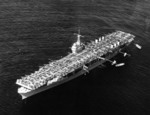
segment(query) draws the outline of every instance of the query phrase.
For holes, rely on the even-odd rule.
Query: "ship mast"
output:
[[[74,43],[73,44],[71,48],[73,54],[74,52],[74,54],[78,53],[83,50],[83,43],[81,43],[80,38],[83,37],[80,33],[80,29],[78,29],[78,33],[74,33],[74,35],[77,35],[77,41]]]
[[[76,44],[79,45],[81,45],[80,37],[84,37],[80,34],[80,29],[78,29],[78,33],[75,33],[76,36],[77,34],[77,40]]]

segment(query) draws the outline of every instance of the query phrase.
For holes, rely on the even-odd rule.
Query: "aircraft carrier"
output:
[[[17,79],[16,83],[21,87],[18,88],[18,92],[22,97],[22,99],[29,97],[49,89],[53,87],[57,86],[82,75],[83,74],[87,73],[91,70],[101,65],[105,62],[107,61],[111,63],[112,65],[117,67],[125,64],[119,64],[114,60],[109,60],[111,59],[116,55],[121,52],[124,56],[128,54],[121,51],[133,41],[135,36],[129,33],[124,32],[120,31],[116,31],[100,37],[88,43],[84,44],[79,40],[82,36],[79,31],[76,35],[77,35],[77,41],[72,45],[71,50],[72,52],[66,56],[58,60],[55,60],[50,62],[39,68],[39,70],[34,72],[29,75],[26,75],[20,79]]]

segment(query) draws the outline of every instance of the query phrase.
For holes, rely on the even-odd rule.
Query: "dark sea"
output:
[[[150,0],[1,0],[0,3],[0,115],[150,115]],[[70,48],[76,40],[74,33],[77,33],[79,27],[83,36],[85,36],[80,40],[85,43],[107,34],[119,30],[130,33],[136,36],[133,44],[128,47],[126,52],[127,52],[132,56],[128,57],[123,57],[120,53],[115,59],[119,63],[124,62],[126,66],[118,67],[112,66],[108,62],[105,67],[92,70],[89,74],[81,76],[64,84],[41,93],[25,100],[21,100],[21,96],[16,92],[19,86],[15,84],[16,80],[23,76],[28,75],[39,69],[39,67],[49,63],[49,61],[59,59],[71,52]],[[138,43],[142,46],[141,50],[137,49],[134,44]]]

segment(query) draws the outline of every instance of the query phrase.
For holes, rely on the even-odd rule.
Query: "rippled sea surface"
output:
[[[150,1],[146,0],[67,0],[1,0],[0,3],[0,115],[67,115],[126,115],[150,115],[150,110],[150,53]],[[82,40],[82,42],[88,42],[108,33],[119,30],[136,35],[135,42],[143,46],[141,50],[135,48],[134,44],[130,45],[127,52],[132,56],[125,58],[121,55],[118,55],[115,59],[119,62],[126,62],[125,66],[118,68],[108,65],[103,68],[97,68],[93,70],[85,76],[82,76],[69,82],[34,96],[26,100],[22,101],[20,96],[17,92],[18,86],[15,84],[16,80],[37,70],[41,66],[48,63],[51,60],[55,60],[67,55],[70,51],[69,47],[76,41],[76,36],[73,34],[77,32],[79,26],[81,30],[81,34],[85,36]]]

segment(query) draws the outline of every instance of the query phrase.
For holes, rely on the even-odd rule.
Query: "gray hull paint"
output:
[[[51,84],[47,86],[47,85],[41,87],[37,89],[27,93],[20,93],[20,94],[22,97],[22,99],[25,99],[29,97],[44,91],[54,87],[62,84],[78,77],[81,75],[85,74],[87,72],[83,70],[82,70],[77,73],[73,74],[73,75],[68,77],[67,79],[67,77],[61,80]],[[105,60],[98,60],[100,61],[97,60],[96,62],[91,65],[88,66],[88,69],[89,71],[104,63],[105,62],[107,61]],[[108,58],[107,56],[107,59],[111,59],[112,58],[116,55],[118,54],[120,48],[116,49],[116,51],[112,53]]]

